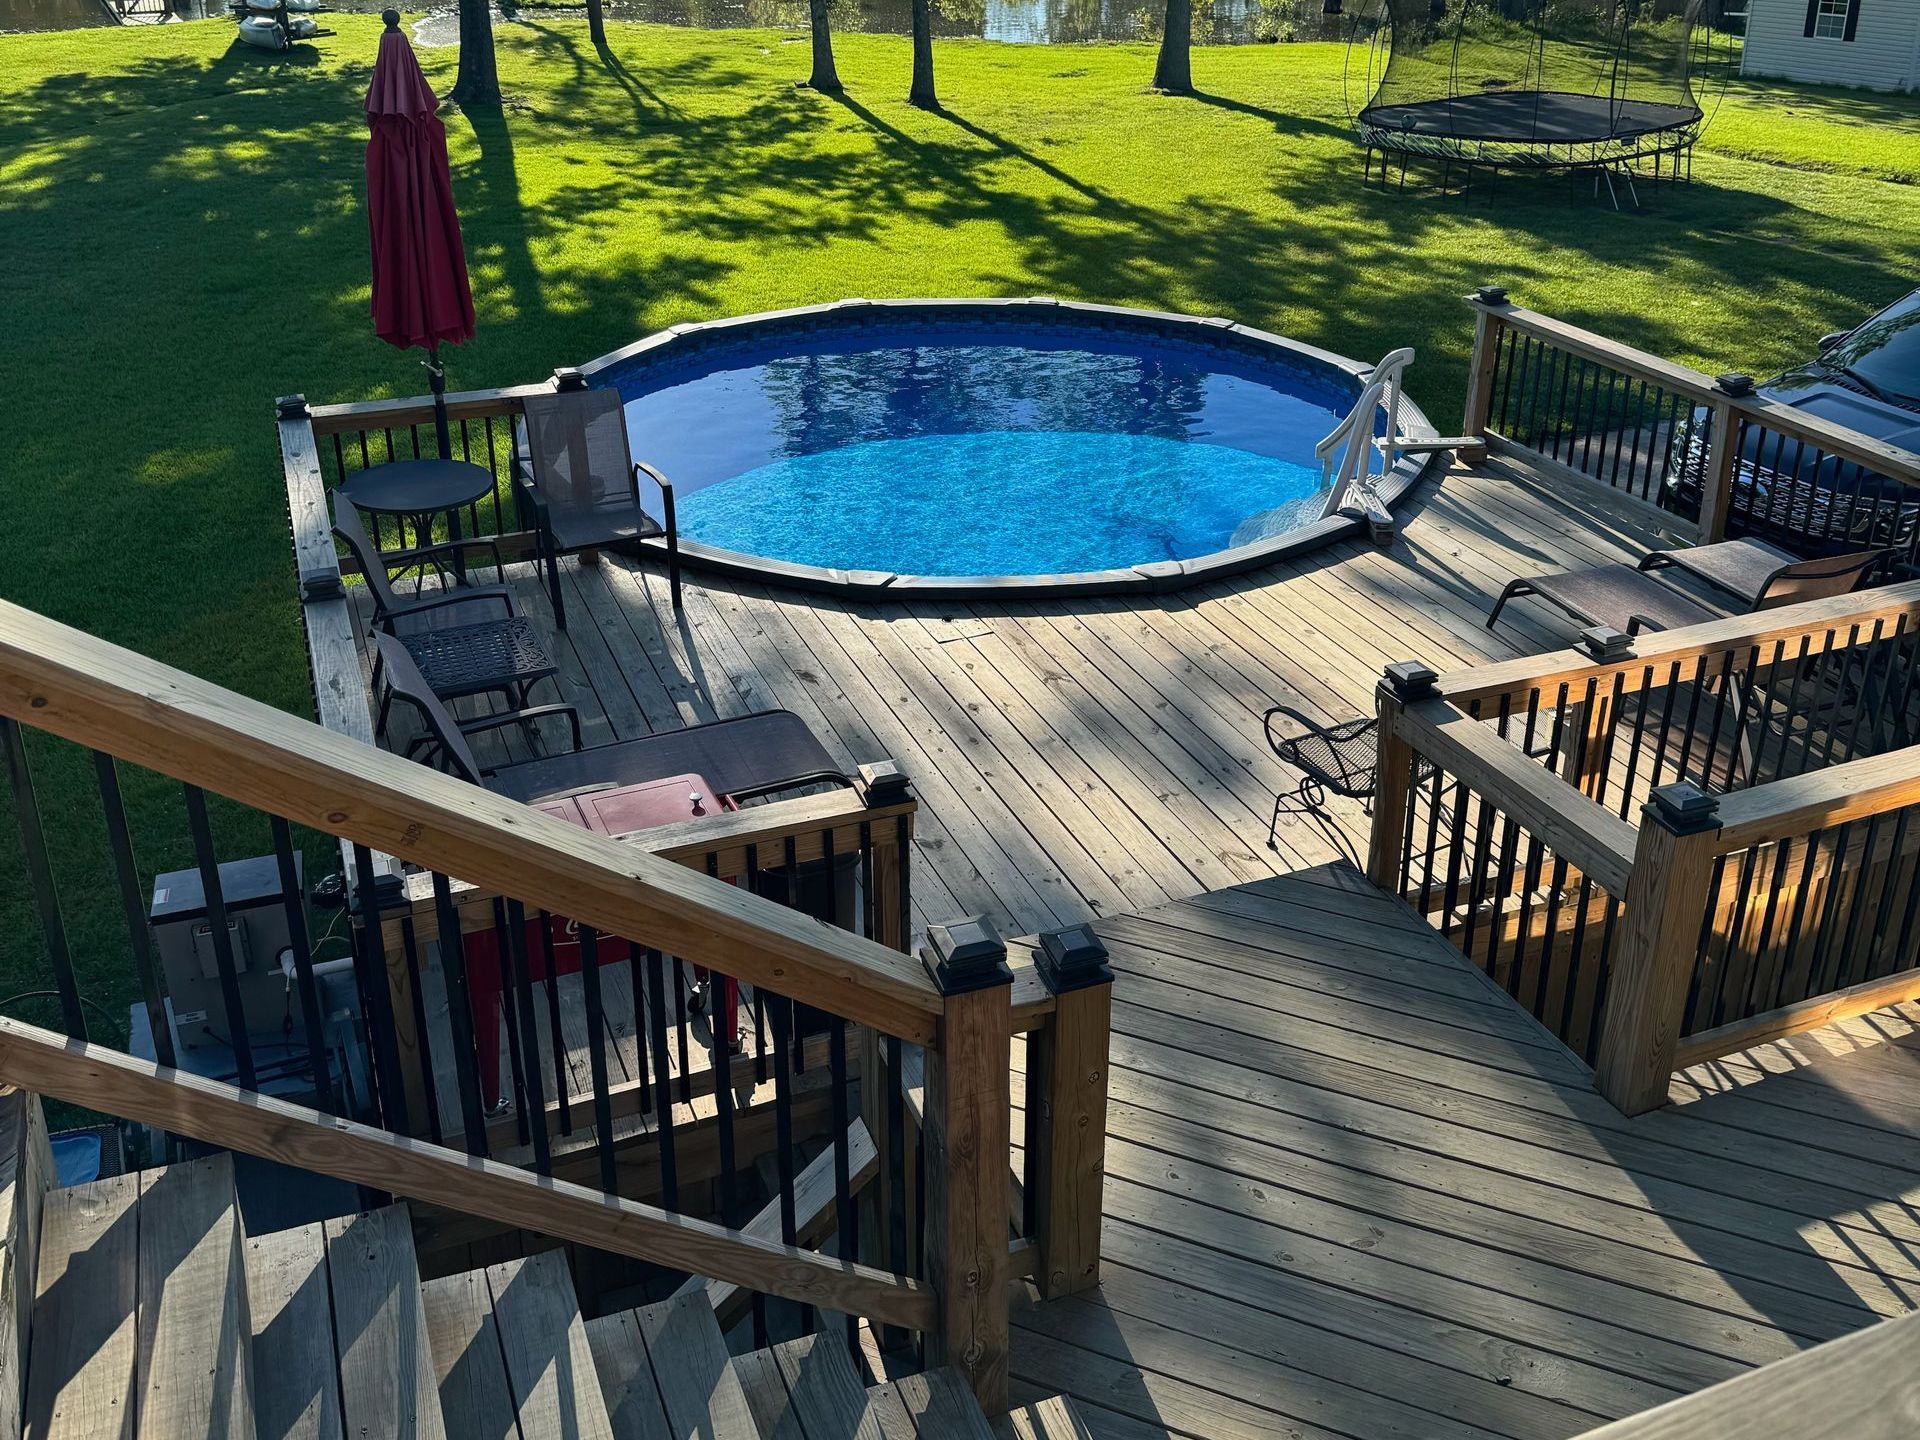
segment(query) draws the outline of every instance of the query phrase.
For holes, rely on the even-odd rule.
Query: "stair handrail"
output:
[[[918,1331],[935,1330],[939,1304],[934,1291],[922,1281],[829,1256],[366,1125],[0,1017],[0,1083],[426,1204],[709,1277],[804,1304]]]
[[[19,607],[0,601],[0,715],[285,819],[465,880],[613,934],[646,934],[654,944],[696,963],[914,1043],[936,1044],[944,1000],[915,958],[630,845],[585,830]]]

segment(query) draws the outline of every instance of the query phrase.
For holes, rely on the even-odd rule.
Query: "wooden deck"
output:
[[[1101,1292],[1016,1313],[1016,1393],[1072,1393],[1101,1437],[1569,1437],[1920,1303],[1920,1011],[1890,1012],[1688,1072],[1667,1111],[1628,1122],[1594,1093],[1587,1070],[1405,908],[1337,864],[1335,839],[1298,820],[1265,845],[1272,794],[1294,778],[1269,755],[1260,717],[1276,701],[1331,718],[1366,712],[1383,665],[1418,658],[1440,669],[1566,645],[1574,627],[1525,601],[1491,634],[1482,625],[1493,595],[1512,576],[1639,557],[1656,527],[1611,502],[1504,466],[1455,471],[1412,498],[1392,551],[1357,544],[1166,599],[858,605],[751,584],[694,578],[677,619],[658,570],[617,559],[564,569],[571,627],[559,643],[566,696],[582,709],[589,744],[776,705],[796,710],[847,764],[896,758],[922,798],[913,880],[918,923],[986,912],[1011,936],[1096,916],[1116,959],[1104,1288]],[[1366,817],[1353,805],[1337,811],[1347,844],[1363,847]],[[514,579],[531,614],[548,608],[530,573]]]
[[[674,618],[658,568],[608,556],[598,566],[563,565],[570,630],[558,639],[565,696],[581,709],[589,744],[773,706],[796,710],[847,765],[892,757],[909,773],[921,799],[913,896],[917,923],[984,912],[1010,936],[1161,903],[1335,858],[1331,839],[1299,819],[1281,825],[1277,850],[1265,844],[1274,789],[1296,779],[1272,757],[1262,735],[1262,712],[1276,702],[1331,719],[1372,712],[1372,690],[1386,663],[1418,658],[1440,669],[1570,644],[1576,628],[1533,602],[1515,602],[1493,634],[1483,627],[1493,597],[1512,576],[1635,558],[1656,541],[1653,527],[1610,495],[1588,494],[1499,463],[1452,473],[1409,497],[1402,539],[1388,552],[1359,542],[1172,597],[1042,602],[856,604],[738,581],[690,578],[683,615]],[[549,615],[543,590],[526,567],[513,581],[529,613]],[[1335,805],[1351,844],[1363,848],[1366,820],[1358,805]]]
[[[1523,1437],[1569,1437],[1920,1304],[1920,1007],[1905,1007],[1702,1067],[1675,1080],[1671,1109],[1627,1121],[1596,1093],[1584,1068],[1404,906],[1336,865],[1099,922],[1116,968],[1103,1284],[1099,1292],[1015,1313],[1015,1396],[1070,1392],[1100,1437]]]

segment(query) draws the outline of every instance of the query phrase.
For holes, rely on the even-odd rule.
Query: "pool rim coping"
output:
[[[929,575],[818,566],[747,553],[683,539],[677,543],[680,560],[691,567],[736,578],[758,579],[797,589],[870,598],[956,599],[985,596],[1073,596],[1168,593],[1283,561],[1369,531],[1369,519],[1335,513],[1276,536],[1194,557],[1092,571],[1004,575]],[[1042,307],[1092,316],[1120,317],[1149,331],[1155,328],[1187,334],[1230,332],[1253,345],[1345,373],[1361,385],[1373,366],[1327,350],[1221,317],[1032,296],[887,299],[854,298],[670,326],[573,368],[588,385],[614,367],[660,352],[686,337],[741,332],[859,309],[911,311],[974,309],[990,312]],[[1444,459],[1439,453],[1403,457],[1376,483],[1375,496],[1390,516],[1395,503]],[[1417,404],[1403,393],[1400,412],[1402,435],[1419,442],[1439,435]],[[665,541],[654,537],[637,543],[643,552],[664,556]]]

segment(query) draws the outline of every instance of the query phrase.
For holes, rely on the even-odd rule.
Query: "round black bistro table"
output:
[[[473,463],[446,459],[416,458],[378,464],[354,473],[338,489],[360,510],[399,517],[402,547],[406,545],[405,524],[412,522],[416,548],[432,544],[433,517],[442,513],[447,514],[449,540],[456,542],[461,539],[459,508],[472,505],[495,489],[495,477],[489,469]],[[454,575],[464,582],[465,570],[461,549],[452,550]]]

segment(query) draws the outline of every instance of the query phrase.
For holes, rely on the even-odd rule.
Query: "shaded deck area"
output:
[[[1493,598],[1513,576],[1638,558],[1657,539],[1655,527],[1610,493],[1589,492],[1498,460],[1430,482],[1403,502],[1403,536],[1388,552],[1357,542],[1174,596],[1007,603],[907,602],[873,606],[709,577],[690,577],[682,616],[673,615],[660,568],[608,555],[596,566],[562,565],[570,629],[557,638],[564,696],[581,709],[588,745],[775,706],[796,710],[846,765],[893,757],[909,774],[921,799],[913,887],[917,922],[985,912],[1010,936],[1186,897],[1336,858],[1333,841],[1308,822],[1283,822],[1276,851],[1265,844],[1274,789],[1298,779],[1269,755],[1260,717],[1275,702],[1330,720],[1372,711],[1372,691],[1385,664],[1415,658],[1442,669],[1568,645],[1577,628],[1532,601],[1510,605],[1496,633],[1483,626]],[[513,580],[527,612],[550,619],[547,598],[527,566]],[[1366,818],[1359,805],[1334,803],[1350,845],[1364,847]]]
[[[1332,865],[1099,922],[1116,969],[1102,1290],[1015,1312],[1015,1395],[1069,1392],[1101,1437],[1569,1437],[1920,1304],[1920,1006],[1888,1010],[1677,1076],[1671,1109],[1627,1121],[1593,1090],[1586,1069],[1403,905]]]

